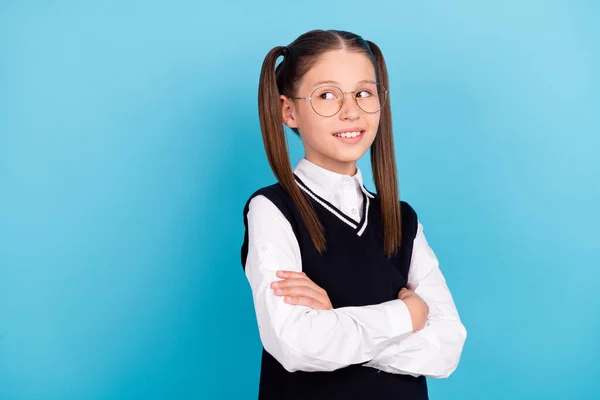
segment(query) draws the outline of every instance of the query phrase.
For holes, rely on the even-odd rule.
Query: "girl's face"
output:
[[[321,116],[314,111],[309,100],[293,100],[285,96],[281,96],[283,122],[291,128],[298,128],[304,146],[306,159],[324,168],[342,174],[355,175],[356,161],[364,155],[374,141],[379,126],[380,112],[367,113],[359,108],[354,97],[358,97],[360,102],[373,101],[366,97],[378,95],[369,92],[376,80],[375,70],[371,61],[365,54],[340,50],[325,52],[317,62],[302,78],[295,97],[312,97],[314,106],[319,100],[323,106],[326,101],[325,109],[329,109],[337,103],[334,99],[335,94],[323,89],[335,87],[339,87],[345,94],[343,105],[337,114],[330,117]],[[359,137],[338,137],[342,132],[348,132],[348,136],[355,136],[350,132],[360,132]]]

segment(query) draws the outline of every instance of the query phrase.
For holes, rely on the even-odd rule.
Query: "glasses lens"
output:
[[[362,110],[368,113],[375,113],[382,109],[386,101],[386,91],[382,86],[376,83],[365,83],[357,88],[356,93],[356,99],[357,103]]]
[[[311,94],[311,104],[315,112],[320,115],[326,117],[335,115],[340,110],[343,100],[343,94],[339,88],[328,86],[318,88]]]

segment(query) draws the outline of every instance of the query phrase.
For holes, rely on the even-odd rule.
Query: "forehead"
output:
[[[342,89],[353,89],[356,84],[361,81],[370,80],[375,81],[376,77],[375,73],[375,69],[371,60],[367,55],[363,53],[340,50],[326,52],[321,55],[315,64],[305,75],[302,80],[301,87],[312,88],[319,85],[319,82],[326,81],[333,81],[338,82]]]

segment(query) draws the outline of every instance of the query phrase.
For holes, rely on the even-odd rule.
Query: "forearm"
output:
[[[266,350],[272,355],[288,370],[322,371],[338,369],[348,365],[360,363],[370,360],[392,340],[408,336],[413,331],[410,315],[405,304],[399,299],[380,304],[362,307],[345,307],[332,310],[315,310],[302,306],[288,304],[270,288],[270,283],[277,279],[276,272],[284,266],[286,270],[301,272],[302,266],[299,246],[289,223],[273,204],[266,198],[258,196],[252,200],[248,214],[248,227],[249,237],[248,254],[245,266],[246,275],[251,287],[261,340]]]
[[[373,367],[387,372],[411,375],[415,376],[422,375],[439,378],[448,376],[456,370],[467,335],[466,330],[461,321],[452,296],[439,266],[437,258],[428,244],[423,233],[423,227],[419,224],[418,230],[414,243],[408,279],[408,284],[427,304],[429,308],[429,315],[425,328],[407,337],[392,341],[365,366]]]

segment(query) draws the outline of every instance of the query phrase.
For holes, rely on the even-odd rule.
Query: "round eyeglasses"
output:
[[[381,110],[385,105],[389,91],[379,84],[374,82],[368,82],[362,84],[351,92],[343,92],[339,87],[333,86],[322,86],[317,88],[312,92],[310,97],[294,97],[290,96],[290,98],[298,100],[309,100],[312,108],[318,115],[325,117],[330,117],[336,115],[342,108],[345,98],[345,93],[352,93],[358,107],[363,111],[367,113],[375,113]]]

